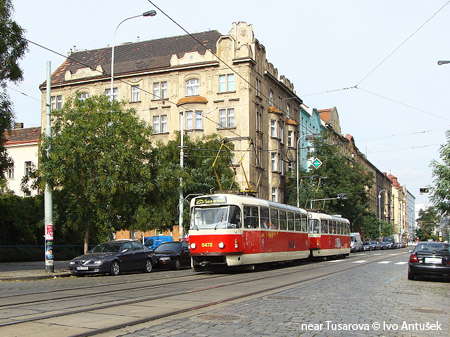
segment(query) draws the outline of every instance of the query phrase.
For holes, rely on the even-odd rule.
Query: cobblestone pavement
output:
[[[269,295],[239,302],[200,314],[154,324],[133,333],[114,334],[127,337],[162,336],[277,336],[283,337],[292,336],[437,336],[449,336],[449,322],[450,282],[443,280],[423,279],[419,281],[407,281],[407,253],[382,261],[317,280]],[[362,255],[351,263],[357,263],[365,258]],[[341,263],[337,260],[323,263]]]

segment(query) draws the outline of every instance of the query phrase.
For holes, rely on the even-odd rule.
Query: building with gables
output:
[[[51,109],[60,109],[67,97],[79,91],[82,99],[93,95],[106,94],[114,99],[128,101],[128,107],[136,110],[139,117],[153,126],[154,140],[163,142],[174,139],[180,130],[192,137],[214,134],[233,142],[236,162],[242,162],[242,166],[237,172],[236,182],[244,189],[255,190],[260,198],[284,202],[285,176],[289,168],[295,167],[295,151],[299,134],[300,112],[302,101],[295,93],[294,86],[285,76],[279,76],[277,69],[267,60],[265,47],[255,38],[252,25],[242,22],[234,23],[229,33],[224,35],[215,30],[193,34],[119,45],[114,49],[114,85],[111,93],[111,69],[112,47],[72,52],[64,62],[51,74]],[[42,125],[46,125],[46,89],[44,83],[41,87],[42,95]]]

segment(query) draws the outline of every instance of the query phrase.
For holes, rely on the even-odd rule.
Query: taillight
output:
[[[419,263],[418,259],[416,255],[417,254],[411,254],[409,261],[411,263]]]

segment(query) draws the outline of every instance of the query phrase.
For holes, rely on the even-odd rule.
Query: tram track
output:
[[[46,321],[63,318],[65,322],[73,320],[81,313],[98,313],[104,310],[114,308],[121,311],[117,308],[125,308],[131,305],[145,306],[158,301],[169,301],[188,296],[193,298],[197,295],[201,295],[202,303],[198,304],[194,301],[190,304],[183,302],[182,308],[170,310],[163,313],[156,313],[145,315],[139,318],[131,317],[126,321],[115,324],[109,324],[105,327],[93,328],[78,334],[71,334],[77,336],[89,336],[157,320],[164,318],[169,318],[184,313],[193,312],[220,304],[243,299],[306,283],[324,277],[345,272],[352,269],[359,268],[386,258],[386,255],[373,257],[364,264],[351,264],[351,259],[346,259],[347,265],[342,268],[343,264],[338,267],[325,262],[302,264],[299,268],[295,267],[279,272],[283,269],[272,269],[258,277],[253,273],[239,274],[239,278],[235,279],[234,274],[209,275],[201,278],[201,274],[195,274],[171,283],[172,286],[185,285],[189,289],[176,291],[168,289],[162,293],[142,296],[126,300],[122,298],[112,299],[106,303],[89,305],[75,305],[67,309],[44,314],[34,314],[30,317],[24,316],[10,317],[9,321],[0,323],[0,328],[15,326],[19,327],[27,323],[38,322],[42,324],[52,324]],[[269,279],[289,279],[294,274],[298,274],[302,278],[291,282],[285,282],[272,286],[263,286],[258,284],[270,284]],[[207,294],[222,293],[228,288],[235,290],[230,290],[231,296],[227,295],[210,301],[203,300],[208,298]],[[259,286],[250,287],[253,291],[248,291],[236,293],[236,288],[243,284],[257,284]],[[220,282],[218,283],[200,287],[191,287],[191,283],[198,283],[207,279]],[[139,290],[168,288],[168,283],[158,285],[148,285]],[[24,306],[37,303],[36,301],[26,301],[21,303],[17,302],[16,307]],[[97,292],[97,295],[109,293],[116,290]],[[129,287],[121,290],[125,292],[137,289]],[[231,279],[228,282],[222,282],[228,275]],[[50,298],[45,301],[44,305],[54,300]],[[77,296],[64,297],[68,300]],[[79,287],[84,290],[87,287]],[[84,296],[92,296],[91,293]],[[314,275],[309,277],[310,272]]]

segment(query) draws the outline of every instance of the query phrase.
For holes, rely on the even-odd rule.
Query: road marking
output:
[[[358,264],[368,262],[365,260],[357,260],[359,261],[355,261],[352,263]]]
[[[407,262],[398,262],[394,264],[398,265],[403,265],[409,263]]]
[[[399,274],[389,280],[384,283],[384,285],[386,285],[394,281],[395,280],[399,277],[405,274],[403,273],[405,272],[403,272]]]
[[[377,263],[381,264],[388,264],[392,262],[393,261],[382,261]]]
[[[400,254],[397,253],[392,253],[388,255],[392,256],[396,256]]]
[[[343,261],[345,260],[339,259],[341,260],[331,260],[327,262],[334,263]]]
[[[372,254],[376,256],[382,255],[383,254],[377,253]]]

